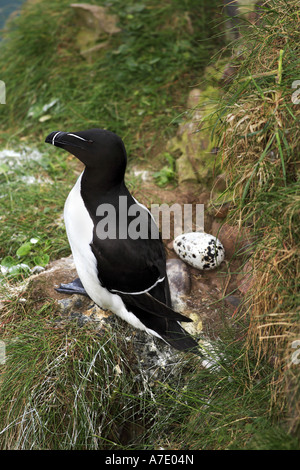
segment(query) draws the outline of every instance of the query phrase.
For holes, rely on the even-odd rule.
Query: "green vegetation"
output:
[[[140,359],[127,338],[134,333],[116,318],[99,331],[96,323],[64,318],[54,302],[31,286],[24,295],[10,289],[29,274],[22,264],[32,268],[70,253],[61,217],[64,201],[80,169],[73,158],[44,145],[44,137],[52,130],[106,127],[123,136],[129,155],[129,165],[140,161],[156,171],[156,183],[161,186],[175,181],[174,160],[165,151],[164,142],[175,134],[185,106],[187,89],[202,82],[203,68],[222,46],[219,1],[201,2],[194,0],[160,2],[156,0],[140,2],[117,0],[91,3],[109,6],[110,12],[118,15],[121,32],[109,37],[108,44],[91,60],[83,59],[75,40],[74,13],[67,0],[35,2],[26,6],[21,16],[11,22],[0,50],[1,78],[7,84],[7,105],[0,107],[1,149],[20,149],[21,159],[7,155],[0,161],[1,209],[0,258],[4,276],[1,295],[0,339],[6,342],[7,363],[0,366],[0,449],[244,449],[297,449],[299,428],[298,369],[291,361],[291,341],[297,338],[297,296],[299,192],[296,163],[299,152],[299,108],[291,102],[292,83],[299,77],[299,23],[296,1],[272,0],[262,22],[244,30],[243,55],[234,60],[238,71],[219,103],[218,122],[213,132],[221,141],[220,161],[231,181],[228,193],[233,204],[227,221],[241,221],[252,234],[255,242],[251,245],[255,286],[247,294],[241,313],[224,319],[219,341],[213,342],[216,357],[209,368],[203,370],[197,358],[175,354],[173,363],[158,380],[154,370],[141,372]],[[140,183],[134,178],[128,182],[134,190]]]
[[[7,324],[5,337],[9,362],[2,375],[0,417],[3,429],[0,435],[1,449],[154,449],[160,447],[167,449],[234,449],[267,447],[274,445],[274,435],[278,448],[296,448],[297,442],[278,425],[270,432],[270,415],[266,405],[270,398],[268,385],[272,372],[272,365],[257,368],[255,357],[250,358],[246,369],[243,349],[243,340],[236,341],[226,328],[221,341],[215,344],[215,351],[220,358],[210,369],[203,370],[197,358],[177,355],[165,371],[165,378],[157,381],[155,369],[140,371],[139,360],[126,336],[130,334],[130,329],[124,334],[125,325],[118,323],[117,319],[98,334],[92,322],[80,326],[78,321],[64,320],[50,299],[43,299],[43,306],[39,308],[40,300],[34,292],[25,304],[15,300],[15,305],[7,307],[2,314],[2,321]]]
[[[0,111],[4,129],[8,130],[7,140],[17,136],[29,135],[37,141],[42,142],[42,135],[62,125],[73,130],[84,127],[106,127],[122,135],[129,149],[141,158],[147,147],[144,140],[134,139],[138,133],[144,136],[150,128],[149,144],[159,135],[161,140],[172,131],[178,111],[174,106],[174,93],[178,93],[181,85],[195,84],[203,67],[216,49],[219,40],[210,38],[215,34],[216,23],[209,19],[214,16],[218,2],[214,1],[205,6],[194,0],[161,3],[157,0],[140,3],[118,0],[109,3],[109,12],[118,14],[121,33],[110,36],[108,45],[91,62],[82,57],[76,43],[76,29],[73,25],[75,14],[67,0],[27,5],[21,16],[15,20],[9,31],[9,38],[1,52],[1,78],[7,85],[7,106]],[[184,103],[184,96],[178,97],[177,106]],[[52,118],[46,122],[40,118],[49,114]],[[107,2],[97,2],[103,5]]]
[[[0,175],[1,183],[1,227],[0,238],[1,246],[0,250],[1,266],[7,267],[8,262],[10,267],[24,264],[31,268],[37,265],[43,266],[47,261],[68,255],[70,251],[66,238],[64,225],[61,218],[64,201],[71,186],[74,181],[74,164],[70,162],[66,163],[61,156],[51,155],[47,153],[41,154],[35,151],[37,158],[33,159],[33,149],[26,146],[25,150],[19,142],[17,149],[18,153],[21,157],[19,163],[15,157],[2,157],[7,162]],[[14,272],[18,277],[21,272],[26,275],[22,267],[9,273],[11,278]],[[37,243],[29,243],[33,238]]]
[[[7,165],[0,167],[0,178],[3,195],[1,202],[3,209],[0,239],[0,258],[8,255],[14,257],[16,266],[20,261],[15,254],[19,247],[33,238],[39,238],[39,248],[53,260],[70,252],[63,225],[59,219],[65,199],[74,181],[74,170],[76,163],[61,153],[50,151],[43,142],[47,134],[56,129],[74,130],[83,128],[102,127],[115,131],[124,138],[130,162],[147,161],[155,170],[155,156],[160,153],[160,146],[176,131],[178,111],[182,109],[186,97],[182,90],[198,81],[204,66],[220,42],[216,35],[216,23],[211,20],[215,13],[219,1],[209,2],[209,6],[200,5],[196,0],[169,2],[150,1],[138,4],[133,1],[114,0],[110,3],[109,12],[118,14],[121,32],[110,37],[107,45],[91,62],[82,57],[75,40],[78,29],[74,24],[75,14],[68,0],[41,2],[26,5],[21,15],[12,21],[1,45],[1,78],[6,84],[7,104],[0,107],[1,136],[0,143],[9,148],[27,147],[27,154],[17,169]],[[30,154],[34,146],[42,152],[42,158],[32,161]],[[39,175],[38,180],[28,188],[27,180],[21,178]],[[33,258],[28,263],[31,268],[35,263]]]
[[[166,160],[168,164],[164,166],[158,171],[153,174],[153,176],[158,186],[165,187],[168,183],[173,182],[176,177],[175,164],[175,160],[170,153],[166,152],[163,154],[164,160]]]

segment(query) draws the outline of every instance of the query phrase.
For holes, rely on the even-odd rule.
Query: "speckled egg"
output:
[[[221,264],[225,257],[225,251],[223,246],[217,238],[209,234],[202,232],[190,232],[177,236],[173,242],[173,246],[176,253],[183,261],[196,268],[202,270],[212,270]]]

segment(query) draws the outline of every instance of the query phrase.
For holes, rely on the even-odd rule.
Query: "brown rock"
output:
[[[225,250],[226,259],[231,259],[234,255],[238,255],[242,254],[245,250],[247,246],[250,242],[250,236],[249,231],[245,229],[246,228],[241,229],[237,226],[232,226],[228,224],[224,223],[222,224],[215,221],[212,223],[211,234],[218,238],[224,246]]]
[[[223,192],[227,189],[226,176],[224,172],[216,177],[214,182],[213,185],[213,191]]]
[[[181,295],[187,295],[190,293],[191,285],[189,270],[188,266],[182,261],[178,259],[175,258],[167,260],[166,265],[170,288],[171,292]]]
[[[114,34],[118,33],[122,30],[116,26],[118,19],[117,15],[111,15],[105,7],[98,6],[85,3],[74,3],[69,5],[75,10],[78,24],[83,27],[97,31],[98,34],[104,33],[109,34]]]
[[[190,183],[197,183],[198,181],[197,174],[194,169],[189,159],[186,155],[182,155],[181,157],[176,160],[176,169],[178,176],[178,180],[179,184]]]
[[[196,107],[199,103],[200,98],[201,94],[201,90],[197,88],[195,88],[190,91],[187,101],[187,107],[188,109],[192,109]]]
[[[215,217],[223,219],[224,218],[227,216],[230,206],[230,203],[223,203],[225,204],[215,205],[211,208],[211,209],[214,216]]]
[[[237,279],[238,287],[239,291],[243,294],[246,294],[252,287],[254,282],[253,269],[252,262],[250,259],[245,265],[243,268],[243,272],[242,273],[238,275]]]
[[[81,55],[85,58],[86,58],[88,62],[92,62],[97,55],[98,55],[100,51],[106,48],[108,44],[108,41],[105,41],[90,48],[81,51]]]
[[[238,68],[230,64],[228,64],[225,69],[222,77],[221,80],[223,82],[226,84],[230,83],[233,79],[236,74]]]
[[[235,310],[239,307],[241,303],[241,299],[238,296],[230,295],[226,297],[225,300],[226,305],[230,307],[232,309],[230,310]]]
[[[202,191],[197,198],[197,203],[200,204],[208,204],[208,203],[210,199],[210,192],[208,191]]]
[[[176,258],[171,259],[167,260],[167,272],[169,283],[172,303],[174,310],[184,312],[186,308],[186,297],[190,294],[191,286],[191,282],[189,269],[187,265],[182,261]]]
[[[72,255],[52,262],[47,266],[46,270],[38,274],[32,275],[28,280],[29,286],[33,285],[42,289],[45,293],[45,297],[50,297],[54,299],[61,299],[65,297],[65,295],[58,292],[54,289],[59,287],[61,283],[65,284],[70,282],[78,277]]]
[[[104,42],[98,47],[98,44],[99,40],[107,39],[108,36],[118,33],[121,31],[117,26],[118,16],[109,14],[107,8],[100,6],[83,3],[74,3],[70,5],[75,10],[75,22],[79,29],[75,41],[82,55],[89,60],[91,60],[92,56],[107,44]]]

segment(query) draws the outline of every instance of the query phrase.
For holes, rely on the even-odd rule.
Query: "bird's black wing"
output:
[[[94,238],[91,244],[91,248],[97,261],[98,277],[102,286],[113,292],[128,294],[134,294],[143,293],[157,286],[158,293],[160,285],[163,291],[165,288],[166,277],[165,258],[163,248],[158,240],[153,241],[149,240],[98,240]],[[166,301],[162,297],[161,301]]]
[[[93,239],[91,244],[91,248],[97,261],[98,274],[99,280],[103,286],[112,291],[117,291],[121,293],[143,293],[155,287],[156,296],[162,301],[169,304],[170,300],[169,289],[167,279],[165,250],[157,227],[150,213],[144,206],[138,205],[139,215],[138,220],[135,215],[128,215],[123,223],[123,216],[119,211],[118,205],[116,208],[116,225],[119,231],[115,237],[106,237],[104,233],[98,231],[100,218],[94,220],[94,226]],[[137,206],[135,201],[127,192],[128,205]],[[126,238],[120,237],[120,232],[125,230]],[[131,231],[132,226],[137,229],[135,232]],[[139,233],[136,226],[139,225]]]
[[[140,250],[136,251],[142,256],[130,256],[132,247],[131,243],[122,244],[119,240],[113,250],[108,250],[108,257],[105,256],[102,243],[97,245],[93,243],[91,246],[98,263],[98,276],[102,285],[112,292],[118,294],[122,299],[126,307],[130,311],[149,329],[156,333],[173,347],[181,351],[190,351],[199,355],[198,344],[181,326],[179,322],[191,322],[191,319],[175,311],[171,307],[169,288],[165,267],[165,259],[161,251],[163,247],[161,243],[153,246],[148,240],[146,244],[147,258],[142,257],[143,244],[139,245]],[[119,263],[117,261],[117,253],[116,246],[120,251]],[[160,258],[155,257],[160,254]]]
[[[164,247],[157,228],[148,210],[140,205],[140,222],[147,221],[148,227],[145,238],[132,238],[130,232],[125,239],[118,237],[108,238],[102,237],[95,227],[91,248],[97,261],[98,278],[102,286],[107,288],[110,292],[118,294],[122,299],[126,307],[130,311],[149,329],[155,332],[175,348],[181,350],[191,350],[197,354],[197,343],[181,326],[179,322],[188,322],[193,321],[172,309],[166,267],[166,259]],[[128,198],[128,205],[137,203],[126,190],[125,194]],[[134,216],[128,216],[126,223],[128,228],[132,222],[136,223]],[[116,207],[117,221],[117,226],[120,227],[121,216]],[[97,228],[97,218],[94,222]]]

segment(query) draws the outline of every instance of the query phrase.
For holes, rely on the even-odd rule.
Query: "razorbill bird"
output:
[[[164,248],[158,229],[151,214],[146,207],[135,200],[126,187],[124,180],[127,158],[125,147],[121,138],[114,133],[103,129],[93,129],[77,132],[51,132],[44,141],[69,152],[85,164],[85,168],[67,198],[64,209],[64,217],[67,234],[79,279],[69,284],[61,286],[61,292],[86,294],[98,305],[113,312],[133,326],[162,339],[178,350],[189,351],[199,354],[197,342],[182,328],[180,322],[190,322],[190,319],[172,309],[170,293],[166,269],[166,260]],[[141,236],[141,226],[146,228]],[[123,214],[125,205],[127,213]]]

